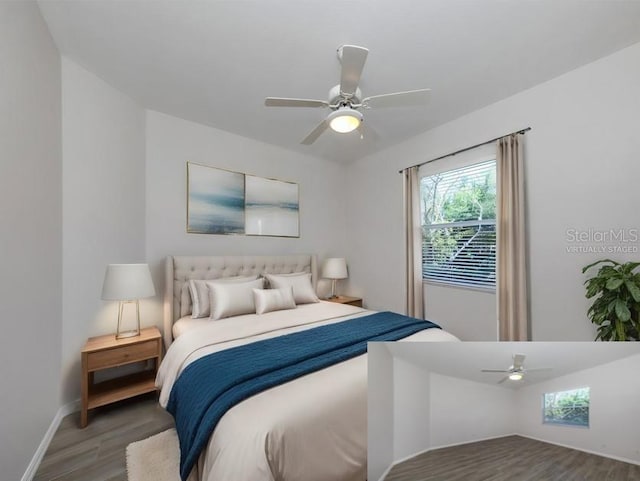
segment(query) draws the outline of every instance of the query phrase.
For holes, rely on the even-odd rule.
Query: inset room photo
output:
[[[640,346],[636,343],[539,342],[467,343],[379,342],[368,345],[368,481],[567,481],[625,481],[640,480],[640,381]]]

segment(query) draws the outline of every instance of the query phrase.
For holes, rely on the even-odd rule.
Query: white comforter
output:
[[[366,477],[366,416],[367,376],[366,355],[362,355],[260,393],[236,405],[221,418],[189,481],[364,481]],[[292,310],[272,312],[267,314],[241,316],[209,323],[184,333],[171,345],[160,367],[156,383],[161,390],[159,403],[166,407],[173,384],[183,369],[192,362],[208,354],[232,347],[365,315],[372,312],[351,306],[325,302],[300,306]],[[427,329],[405,339],[413,341],[456,341],[456,337],[439,329]]]

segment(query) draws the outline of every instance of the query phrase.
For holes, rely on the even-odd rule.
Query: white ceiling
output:
[[[296,151],[346,162],[388,147],[410,137],[640,41],[640,1],[604,0],[197,0],[40,0],[39,6],[61,52],[149,108]],[[311,147],[298,144],[325,116],[325,109],[265,108],[264,97],[275,96],[326,99],[329,88],[338,83],[340,67],[335,49],[342,44],[362,45],[370,49],[361,84],[364,96],[429,87],[433,90],[430,106],[366,111],[365,122],[376,130],[380,137],[361,140],[358,134],[326,133]]]
[[[501,386],[514,389],[533,384],[630,356],[640,354],[640,343],[547,342],[523,342],[519,343],[503,342],[497,343],[475,342],[450,343],[406,342],[384,343],[393,356],[407,361],[413,364],[439,374],[490,384],[495,384],[505,376],[499,373],[482,373],[480,369],[507,369],[511,366],[513,354],[522,354],[526,356],[524,363],[525,368],[550,367],[552,371],[546,371],[526,373],[522,381],[505,381]],[[640,356],[637,361],[640,369]]]

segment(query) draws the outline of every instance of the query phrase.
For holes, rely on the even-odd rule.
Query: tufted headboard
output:
[[[168,256],[166,260],[164,306],[164,339],[167,349],[173,340],[172,328],[175,321],[191,312],[191,299],[188,288],[188,281],[192,279],[211,279],[247,275],[277,274],[299,272],[308,272],[312,274],[312,283],[315,290],[317,282],[317,263],[315,255],[288,255],[286,256]]]

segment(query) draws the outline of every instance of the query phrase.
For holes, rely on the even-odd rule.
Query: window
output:
[[[454,285],[495,289],[496,239],[496,160],[491,160],[433,175],[426,176],[421,179],[421,208],[423,247],[423,279]]]
[[[572,390],[548,393],[544,393],[543,423],[589,427],[589,413],[590,389],[587,387]]]

